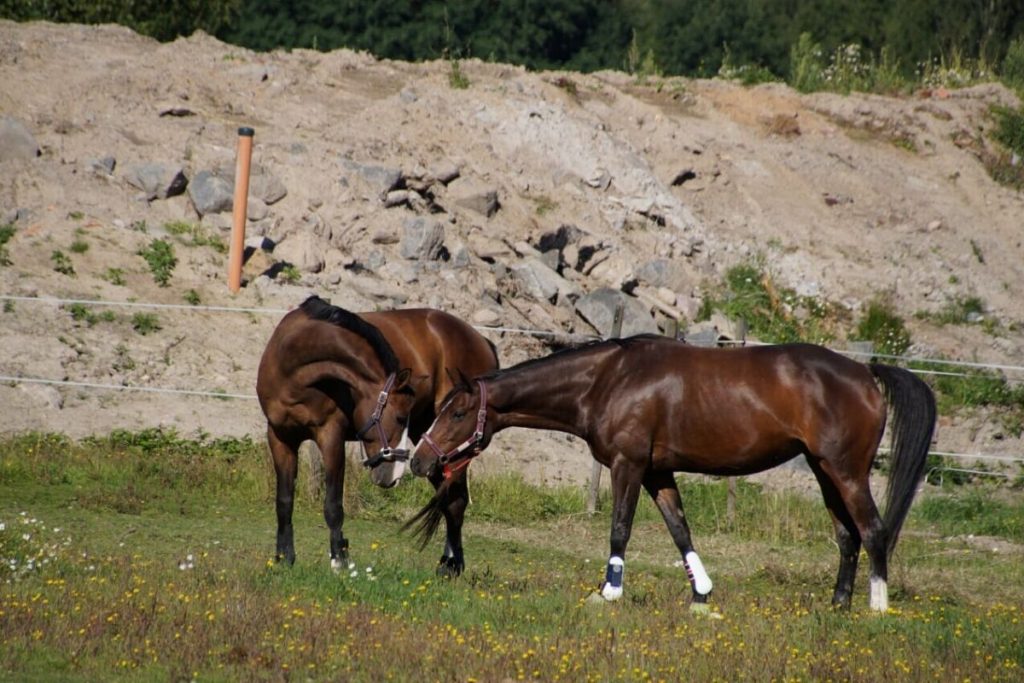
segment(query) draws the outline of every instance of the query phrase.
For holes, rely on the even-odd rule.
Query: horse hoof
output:
[[[601,589],[600,594],[603,599],[609,602],[615,601],[621,599],[623,592],[622,586],[613,586],[609,583],[606,582]]]

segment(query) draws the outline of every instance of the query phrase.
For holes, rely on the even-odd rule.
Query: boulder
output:
[[[389,191],[402,188],[402,173],[400,169],[358,163],[348,159],[342,160],[342,166],[349,176],[353,176],[365,184],[379,197],[385,197]]]
[[[148,201],[166,198],[182,194],[189,184],[182,168],[176,165],[159,163],[145,163],[132,166],[127,169],[124,178],[127,183],[143,191]]]
[[[656,322],[650,314],[648,307],[641,303],[636,299],[618,290],[610,288],[601,288],[579,298],[575,306],[577,313],[582,317],[603,336],[607,337],[611,335],[616,308],[620,303],[624,306],[621,336],[626,337],[643,333],[660,333]]]
[[[274,248],[274,255],[278,260],[286,262],[294,266],[303,272],[312,273],[320,272],[323,268],[324,264],[323,248],[320,240],[310,232],[300,231],[289,235]]]
[[[233,186],[230,180],[210,171],[200,171],[188,186],[189,195],[197,212],[201,216],[211,213],[218,213],[231,210],[233,206]]]
[[[444,228],[439,222],[422,217],[406,219],[403,224],[403,232],[400,242],[400,253],[403,258],[415,260],[435,260],[440,258],[444,244]]]
[[[522,291],[537,301],[546,301],[554,303],[556,300],[578,296],[579,292],[577,286],[563,278],[539,258],[533,257],[527,257],[521,262],[511,267],[511,271]]]

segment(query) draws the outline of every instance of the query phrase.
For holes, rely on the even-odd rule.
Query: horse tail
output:
[[[891,427],[892,442],[890,471],[886,495],[886,508],[883,521],[888,535],[887,555],[891,555],[925,469],[927,456],[936,423],[936,402],[932,391],[926,383],[908,370],[880,364],[870,364],[870,370],[882,386],[893,415]]]
[[[435,535],[450,501],[449,490],[451,479],[446,479],[438,488],[429,502],[414,516],[401,527],[403,532],[414,526],[413,535],[419,540],[420,550],[424,549]]]

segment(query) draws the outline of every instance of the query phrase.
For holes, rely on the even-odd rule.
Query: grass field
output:
[[[516,681],[690,680],[695,681],[1018,681],[1024,679],[1024,508],[1019,491],[929,489],[915,505],[890,570],[891,613],[881,616],[868,612],[864,557],[852,611],[835,613],[829,606],[838,557],[822,502],[740,482],[735,519],[726,519],[724,482],[684,477],[683,494],[697,546],[716,585],[712,600],[722,619],[700,618],[689,613],[689,586],[654,505],[642,501],[627,557],[625,598],[616,604],[587,602],[603,575],[609,524],[607,500],[595,516],[586,515],[582,491],[531,487],[514,477],[474,479],[466,529],[467,572],[458,580],[437,580],[433,572],[441,541],[419,553],[414,539],[399,533],[401,523],[429,498],[429,485],[411,480],[391,491],[373,490],[361,468],[349,468],[345,526],[356,568],[337,576],[328,569],[326,531],[312,485],[303,485],[296,511],[297,564],[290,568],[271,563],[275,531],[271,473],[262,443],[180,439],[172,434],[145,432],[74,442],[56,436],[28,435],[0,441],[0,679],[20,681],[173,680]]]

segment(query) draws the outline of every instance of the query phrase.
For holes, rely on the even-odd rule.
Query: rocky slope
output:
[[[314,292],[353,310],[422,305],[443,308],[483,326],[556,332],[560,337],[605,333],[616,297],[628,301],[627,331],[653,330],[671,320],[690,326],[704,293],[718,286],[727,267],[759,258],[777,283],[839,305],[852,322],[870,299],[886,294],[913,330],[915,354],[1020,365],[1024,340],[1024,196],[991,181],[981,162],[991,105],[1018,101],[998,85],[904,97],[801,95],[780,84],[746,88],[729,82],[676,79],[644,83],[622,73],[531,73],[517,67],[472,61],[414,64],[383,61],[349,51],[252,53],[201,34],[164,45],[116,27],[0,23],[0,223],[14,226],[0,273],[1,295],[250,308],[250,312],[109,307],[94,309],[8,298],[0,315],[0,375],[252,395],[256,363],[280,312]],[[262,418],[254,400],[8,382],[0,386],[6,431],[49,428],[77,436],[118,427],[169,426],[183,433],[262,434]],[[562,435],[514,432],[500,438],[486,467],[513,466],[544,480],[580,480],[589,474],[589,457]],[[225,285],[226,256],[211,243],[227,241],[238,127],[256,130],[244,288],[233,296]],[[1020,444],[988,419],[944,417],[937,445],[946,450],[1021,452]],[[941,309],[959,296],[981,299],[989,325],[936,326],[913,315]],[[491,331],[505,365],[548,351],[546,342],[517,332]],[[177,263],[166,286],[159,286],[141,253],[157,238],[173,242]],[[468,88],[453,87],[454,75],[468,79]]]

